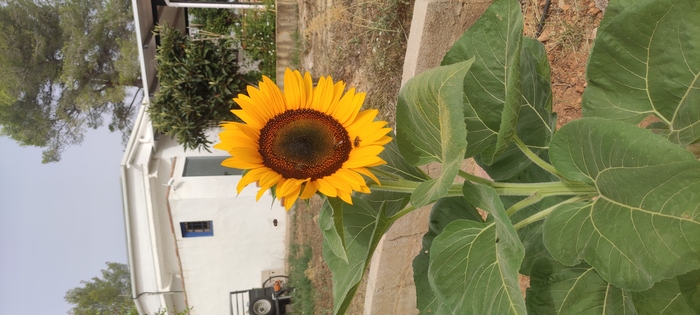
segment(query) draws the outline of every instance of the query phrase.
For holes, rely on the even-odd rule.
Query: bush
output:
[[[235,120],[230,110],[238,107],[231,99],[244,90],[245,86],[242,75],[238,74],[237,51],[233,40],[224,38],[213,41],[209,40],[192,40],[186,35],[165,25],[156,28],[156,33],[160,35],[161,41],[156,58],[160,88],[148,110],[154,127],[158,132],[172,136],[187,149],[203,148],[208,151],[208,146],[212,143],[206,139],[205,130],[223,120]]]

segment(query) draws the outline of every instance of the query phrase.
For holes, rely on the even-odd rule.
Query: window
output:
[[[197,221],[193,222],[180,222],[182,234],[183,237],[196,237],[209,236],[213,236],[213,226],[212,221]]]
[[[214,176],[237,175],[241,175],[243,170],[225,167],[220,164],[229,156],[201,156],[199,157],[186,157],[184,169],[183,173],[183,177],[192,176]]]

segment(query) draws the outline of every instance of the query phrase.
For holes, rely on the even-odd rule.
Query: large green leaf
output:
[[[584,314],[588,315],[601,314],[636,314],[630,293],[612,286],[599,276],[593,268],[584,263],[573,267],[567,267],[550,259],[544,258],[537,261],[533,268],[533,272],[530,277],[530,287],[527,291],[527,309],[530,314]]]
[[[487,186],[464,183],[463,192],[467,202],[487,211],[493,216],[493,221],[483,223],[469,220],[456,220],[447,225],[433,241],[430,251],[430,263],[428,272],[429,282],[440,303],[444,303],[456,314],[525,314],[525,302],[519,289],[518,270],[524,254],[524,249],[508,218],[495,190]]]
[[[700,209],[700,163],[688,151],[649,131],[625,123],[595,118],[584,118],[565,125],[554,136],[550,146],[550,158],[557,170],[566,178],[593,184],[600,194],[592,203],[573,203],[558,207],[546,218],[544,226],[544,241],[552,256],[566,265],[574,265],[584,258],[604,279],[618,287],[631,290],[643,290],[651,287],[653,283],[700,268]]]
[[[515,129],[521,102],[520,54],[523,28],[523,20],[519,0],[495,0],[473,26],[469,28],[447,53],[443,60],[442,65],[451,64],[475,57],[475,61],[464,81],[464,118],[467,130],[467,158],[481,153],[483,161],[487,164],[493,163],[495,158],[505,150]]]
[[[655,115],[666,125],[663,134],[673,142],[685,146],[700,139],[700,3],[696,0],[640,0],[632,3],[610,2],[611,17],[606,17],[591,52],[587,70],[588,86],[583,95],[584,116],[603,117],[637,124],[649,115]]]
[[[482,218],[474,206],[470,205],[462,195],[455,197],[448,197],[439,199],[434,205],[431,211],[430,216],[429,231],[423,236],[421,252],[417,255],[413,261],[413,268],[414,280],[416,287],[417,307],[421,314],[447,314],[452,312],[448,306],[438,300],[429,284],[428,271],[430,260],[429,250],[435,237],[444,231],[444,227],[453,221],[463,219],[479,222],[483,222]]]
[[[552,97],[550,79],[550,68],[544,45],[539,41],[525,37],[522,43],[521,55],[522,103],[516,129],[516,134],[530,150],[539,155],[546,160],[548,144],[555,129],[557,118],[556,114],[552,114]],[[501,181],[511,178],[532,164],[531,160],[521,151],[515,143],[511,142],[505,151],[490,165],[482,162],[479,156],[475,159],[479,164],[489,175],[494,180]]]
[[[323,249],[324,259],[332,272],[334,307],[334,314],[343,314],[352,300],[374,251],[381,238],[391,225],[392,221],[388,220],[384,208],[373,208],[363,199],[353,197],[353,205],[342,204],[340,211],[344,225],[344,232],[347,260],[336,254],[328,240],[324,238]]]
[[[651,314],[657,315],[664,314],[670,315],[689,314],[694,313],[682,296],[679,280],[675,278],[663,280],[657,283],[651,288],[645,291],[635,292],[620,289],[608,283],[590,266],[584,263],[571,267],[567,267],[551,259],[541,259],[536,262],[533,274],[530,279],[530,288],[527,293],[527,302],[528,312],[535,314]]]
[[[447,66],[438,67],[424,72],[413,78],[403,86],[399,94],[396,113],[397,119],[397,138],[399,149],[403,156],[409,163],[418,166],[433,162],[442,162],[442,172],[439,178],[421,183],[411,197],[411,203],[417,207],[425,205],[445,196],[459,170],[465,152],[466,142],[466,129],[462,116],[462,85],[466,74],[473,63],[474,59]]]

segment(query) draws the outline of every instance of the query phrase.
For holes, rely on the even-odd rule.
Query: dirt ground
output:
[[[400,84],[407,38],[410,26],[414,0],[368,0],[364,2],[354,2],[347,0],[299,0],[300,65],[302,70],[310,71],[313,76],[330,75],[336,80],[342,80],[361,91],[367,92],[366,108],[379,108],[383,119],[393,125],[396,100]],[[558,127],[581,116],[581,96],[586,85],[584,74],[586,61],[596,29],[602,17],[602,11],[590,0],[552,0],[542,33],[538,39],[545,44],[552,70],[553,108],[558,114]],[[316,288],[316,306],[314,314],[332,314],[332,290],[331,273],[322,257],[322,236],[317,224],[320,201],[313,198],[309,206],[300,202],[292,213],[296,224],[293,231],[296,242],[312,246],[313,257],[306,274]],[[525,36],[534,37],[546,0],[521,0],[525,21]],[[363,282],[346,314],[362,314],[365,291]],[[527,287],[529,279],[522,277],[523,288]]]

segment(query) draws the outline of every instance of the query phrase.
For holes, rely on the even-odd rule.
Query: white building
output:
[[[267,192],[259,202],[255,201],[256,187],[252,184],[237,195],[236,186],[241,177],[240,171],[219,166],[228,153],[221,151],[186,151],[169,137],[155,133],[145,109],[149,100],[148,95],[157,89],[153,59],[155,55],[155,38],[151,34],[154,19],[168,20],[170,25],[184,26],[182,9],[155,5],[150,1],[133,0],[137,37],[142,46],[139,52],[145,96],[121,163],[121,180],[129,262],[131,272],[133,297],[140,314],[151,314],[167,308],[167,315],[190,307],[193,315],[227,315],[234,312],[230,292],[260,287],[269,276],[284,273],[286,257],[286,211]],[[210,130],[209,137],[216,144],[217,130]]]

